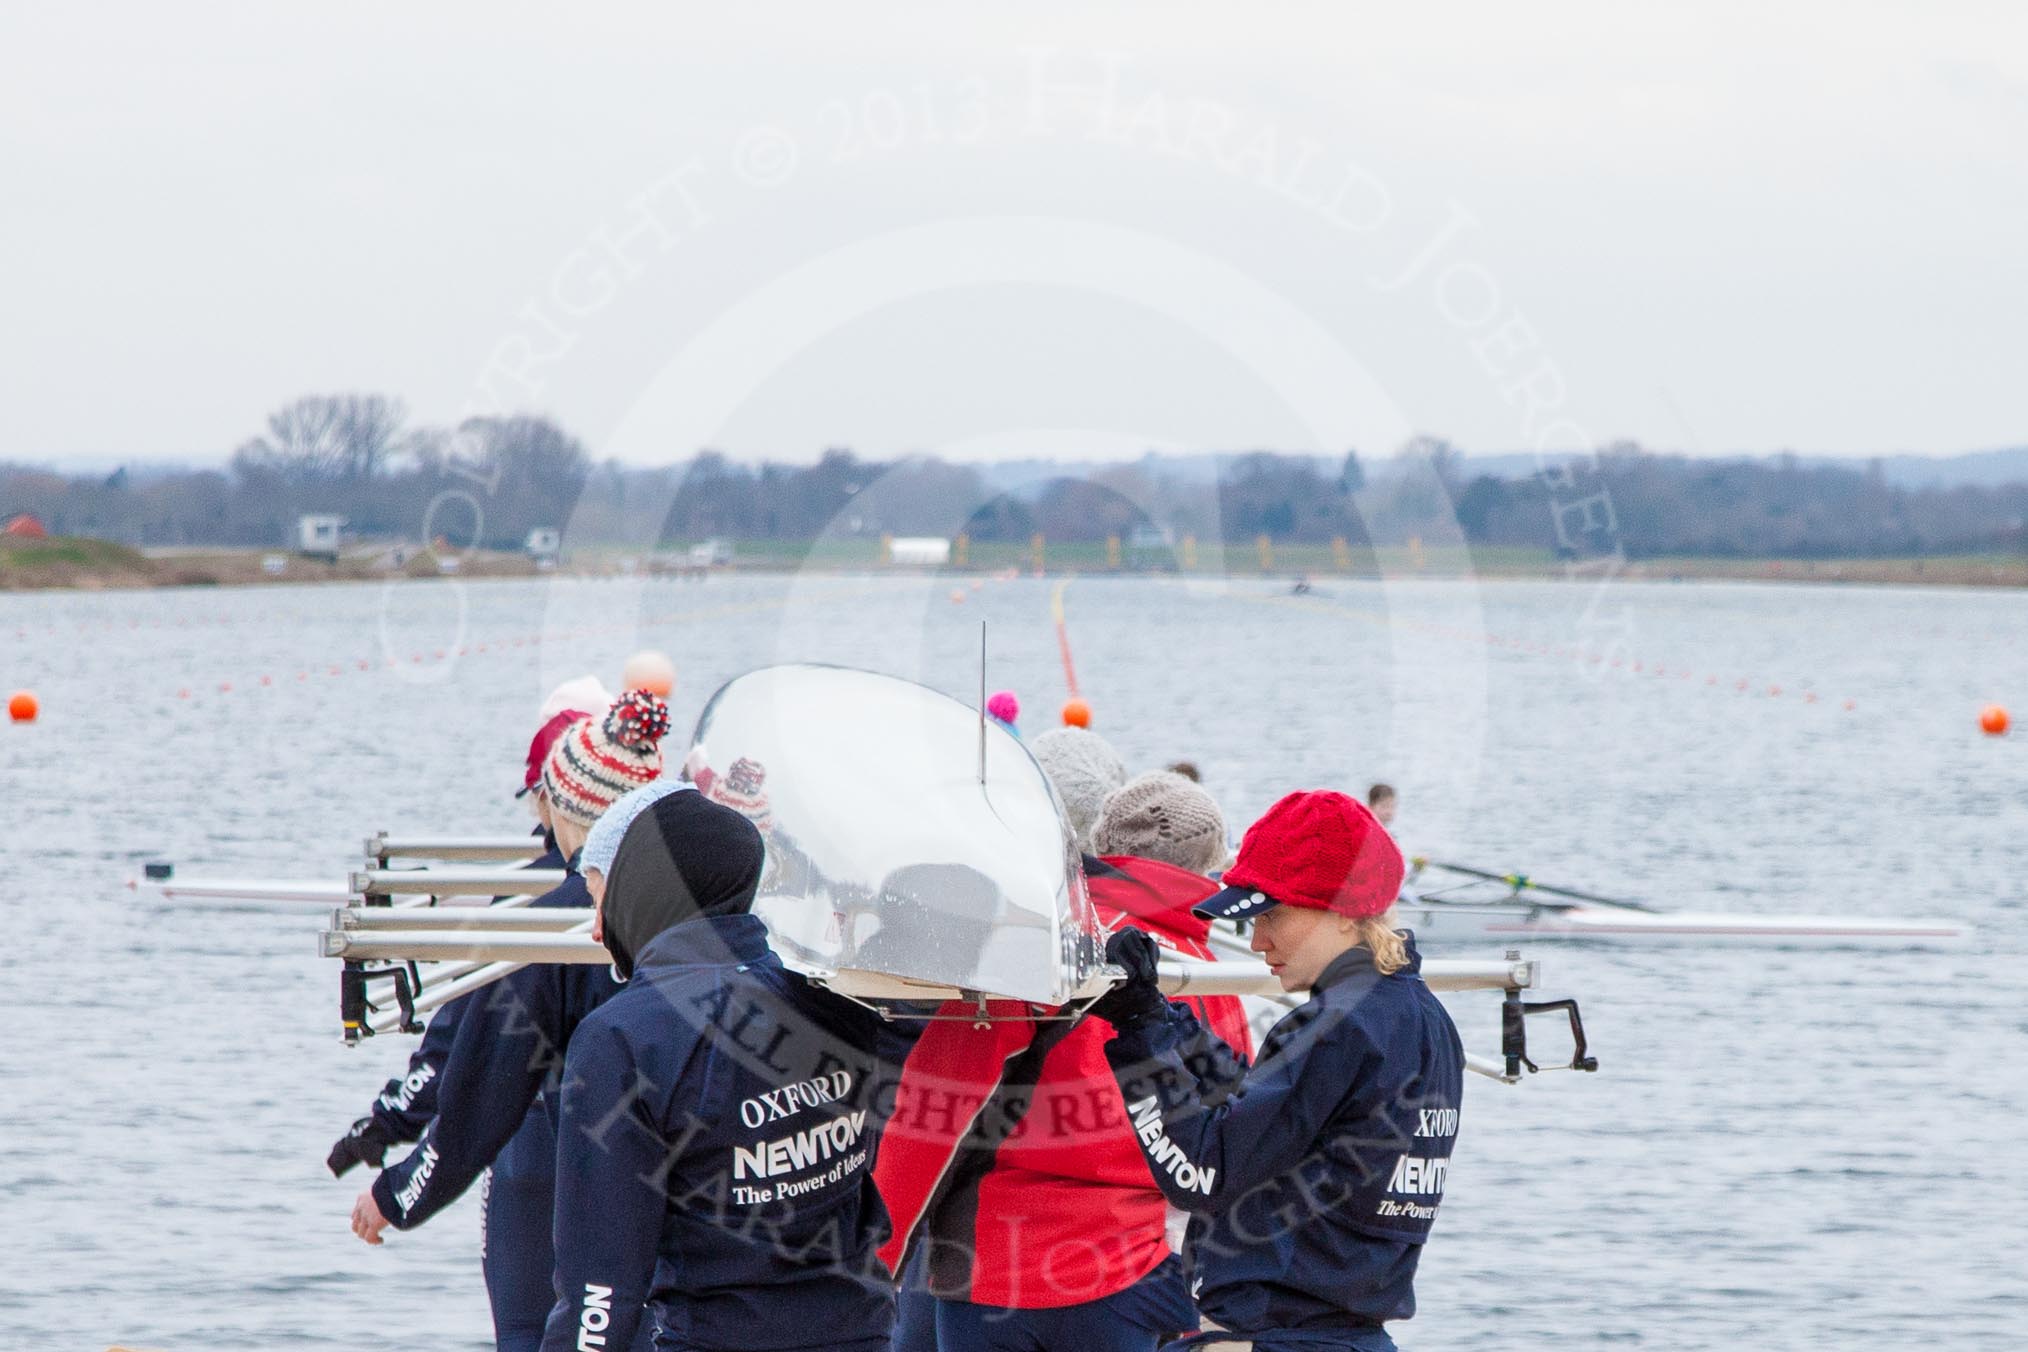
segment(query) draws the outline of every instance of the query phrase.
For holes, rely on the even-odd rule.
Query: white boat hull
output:
[[[1426,902],[1405,898],[1398,905],[1399,922],[1426,945],[1472,942],[1567,940],[1661,946],[1674,944],[1830,948],[1865,947],[1895,949],[1953,948],[1970,941],[1972,930],[1953,921],[1931,918],[1883,918],[1702,912],[1655,912],[1603,905],[1545,907],[1524,903]]]

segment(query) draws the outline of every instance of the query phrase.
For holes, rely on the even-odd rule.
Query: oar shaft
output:
[[[1523,874],[1498,872],[1430,859],[1420,859],[1416,862],[1423,867],[1434,867],[1465,876],[1506,884],[1518,891],[1529,891],[1586,902],[1646,911],[1654,909],[1642,902],[1606,896],[1537,882]]]

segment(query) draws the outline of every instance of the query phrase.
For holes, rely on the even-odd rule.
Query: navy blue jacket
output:
[[[466,996],[448,1053],[435,1077],[435,1112],[410,1155],[383,1170],[371,1188],[381,1212],[397,1230],[412,1228],[461,1195],[507,1145],[540,1093],[554,1124],[557,1088],[565,1050],[579,1023],[620,989],[607,966],[535,963]],[[589,907],[592,899],[576,872],[532,905]]]
[[[1450,1017],[1419,976],[1420,959],[1410,939],[1408,968],[1381,977],[1365,949],[1352,949],[1327,966],[1308,1001],[1271,1028],[1250,1071],[1179,1002],[1121,1031],[1106,1049],[1153,1177],[1174,1205],[1192,1212],[1184,1258],[1200,1310],[1221,1326],[1241,1334],[1368,1327],[1414,1314],[1413,1275],[1438,1208],[1457,1130],[1464,1052]]]
[[[421,1135],[436,1112],[437,1080],[454,1040],[459,1022],[472,997],[466,996],[445,1004],[434,1013],[403,1074],[389,1080],[372,1104],[370,1116],[388,1143],[414,1142]],[[525,865],[533,869],[565,868],[566,862],[547,833],[542,833],[548,847],[545,853]],[[551,904],[552,893],[536,900],[533,905]],[[589,904],[589,896],[575,904]]]
[[[877,1056],[881,1020],[870,1011],[818,989],[781,967],[759,918],[743,915],[698,917],[675,925],[647,942],[622,993],[582,1023],[569,1047],[558,1141],[554,1241],[559,1302],[550,1316],[543,1352],[601,1352],[627,1346],[643,1318],[658,1322],[662,1345],[715,1349],[885,1349],[892,1320],[891,1276],[876,1254],[889,1226],[873,1183],[872,1161],[888,1079]]]

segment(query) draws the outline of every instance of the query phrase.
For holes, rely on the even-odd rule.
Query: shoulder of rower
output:
[[[1347,983],[1317,990],[1309,1001],[1293,1010],[1271,1028],[1263,1042],[1258,1061],[1293,1055],[1353,1060],[1367,1054],[1382,1041],[1372,1025],[1386,999],[1375,1000],[1375,988],[1370,984],[1355,990]]]

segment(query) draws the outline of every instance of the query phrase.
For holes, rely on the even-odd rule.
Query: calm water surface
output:
[[[2028,1322],[2028,745],[1977,736],[1976,708],[2008,697],[2028,715],[2028,646],[2017,594],[1730,586],[1348,583],[1296,600],[1273,584],[1079,580],[1067,594],[1079,678],[1104,731],[1136,769],[1195,758],[1237,831],[1288,787],[1396,782],[1409,849],[1684,908],[1959,916],[1981,932],[1964,955],[1534,947],[1552,990],[1580,994],[1604,1070],[1504,1087],[1473,1079],[1444,1219],[1422,1267],[1420,1317],[1397,1331],[1410,1348],[2022,1346]],[[538,699],[553,682],[656,645],[677,657],[679,731],[723,679],[768,661],[820,658],[906,674],[962,695],[976,689],[977,621],[990,621],[993,683],[1022,693],[1031,732],[1065,695],[1044,581],[990,583],[953,605],[947,579],[759,578],[685,583],[500,583],[0,596],[0,687],[33,687],[46,711],[36,726],[0,729],[0,911],[7,977],[0,985],[0,1343],[8,1347],[490,1347],[473,1199],[372,1251],[350,1236],[346,1215],[362,1180],[332,1181],[322,1156],[412,1044],[394,1036],[348,1051],[336,1039],[336,966],[313,955],[318,908],[212,909],[152,905],[124,886],[146,859],[173,859],[184,874],[340,875],[375,828],[494,833],[528,821],[511,798]],[[1469,1046],[1497,1043],[1492,999],[1451,1000]]]

